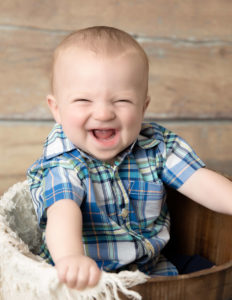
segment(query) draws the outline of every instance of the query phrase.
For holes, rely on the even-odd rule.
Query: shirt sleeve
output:
[[[85,196],[85,191],[77,174],[75,170],[66,168],[60,166],[56,166],[43,170],[38,171],[36,175],[35,174],[31,174],[29,182],[32,198],[33,203],[35,208],[39,223],[42,217],[45,217],[46,213],[46,209],[54,203],[60,200],[65,199],[69,199],[73,200],[80,206]],[[37,174],[40,173],[40,175]]]
[[[166,131],[164,140],[165,142],[165,152],[163,149],[164,157],[164,164],[162,173],[161,177],[163,182],[174,189],[178,189],[194,172],[200,168],[204,167],[205,165],[186,141],[177,135],[170,131]]]

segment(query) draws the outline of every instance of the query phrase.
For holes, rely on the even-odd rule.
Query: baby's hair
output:
[[[85,28],[76,31],[67,36],[58,46],[55,50],[53,58],[52,72],[51,81],[51,87],[53,92],[54,68],[57,60],[59,56],[64,50],[75,47],[81,49],[85,48],[95,52],[95,53],[109,56],[111,55],[128,52],[134,52],[138,54],[141,58],[144,65],[145,72],[148,74],[149,69],[149,65],[148,58],[144,50],[138,42],[129,34],[119,29],[111,27],[105,26],[95,26],[93,27]]]

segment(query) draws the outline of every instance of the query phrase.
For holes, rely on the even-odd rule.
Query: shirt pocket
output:
[[[129,181],[128,184],[128,193],[130,200],[130,210],[133,210],[139,222],[145,222],[148,226],[148,223],[152,223],[159,217],[165,196],[165,191],[163,183],[139,181]]]

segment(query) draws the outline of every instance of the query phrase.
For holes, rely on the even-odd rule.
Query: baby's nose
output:
[[[113,107],[111,106],[113,105],[107,105],[101,104],[96,106],[94,112],[94,117],[96,120],[103,121],[107,121],[111,120],[115,118],[115,112]]]

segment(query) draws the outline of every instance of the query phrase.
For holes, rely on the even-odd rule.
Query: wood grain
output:
[[[149,56],[150,64],[150,93],[152,101],[145,117],[157,120],[167,120],[165,124],[185,137],[196,150],[209,167],[225,173],[232,174],[231,154],[229,150],[231,148],[232,92],[231,88],[232,82],[232,37],[231,32],[232,2],[227,0],[199,0],[177,1],[147,0],[140,1],[120,0],[99,0],[98,5],[92,0],[81,1],[77,0],[34,1],[28,0],[6,0],[0,3],[0,119],[5,121],[0,124],[0,151],[2,155],[0,175],[1,181],[0,191],[2,192],[13,183],[25,178],[25,170],[41,152],[42,141],[48,133],[51,124],[43,121],[53,120],[45,102],[46,95],[49,91],[49,80],[50,66],[53,49],[68,33],[81,27],[96,25],[106,25],[118,27],[134,35],[142,45]],[[20,119],[23,123],[16,123]]]
[[[6,191],[6,189],[18,181],[22,181],[26,179],[26,170],[35,160],[41,156],[43,144],[47,135],[49,131],[52,126],[48,124],[38,124],[8,123],[6,124],[1,124],[0,129],[0,155],[1,159],[0,178],[0,194]]]
[[[202,45],[200,44],[196,46],[183,44],[156,43],[144,44],[150,59],[151,70],[150,75],[150,92],[152,99],[148,115],[154,118],[193,118],[198,119],[227,118],[232,119],[232,93],[231,89],[232,51],[232,47],[226,48],[220,45]]]
[[[231,74],[232,66],[232,45],[223,45],[219,43],[200,44],[173,43],[162,41],[143,40],[139,40],[149,56],[150,64],[150,93],[152,100],[146,116],[161,119],[195,119],[232,119],[232,78]],[[44,99],[49,91],[49,79],[52,51],[63,38],[65,33],[53,33],[45,31],[26,30],[20,28],[16,29],[0,30],[0,109],[0,119],[9,119],[50,120],[51,116]]]
[[[92,0],[80,1],[82,0],[56,0],[52,1],[10,0],[0,1],[0,23],[4,25],[13,26],[24,26],[42,29],[63,30],[74,30],[81,27],[104,24],[121,28],[135,34],[143,36],[161,37],[165,38],[197,40],[210,39],[227,41],[231,41],[231,29],[232,7],[231,1],[225,0],[190,0],[186,1],[178,0],[152,0],[135,1],[127,0],[120,1],[114,0],[98,0],[96,6],[96,1]]]
[[[42,153],[42,146],[48,133],[52,127],[52,123],[22,122],[2,122],[0,125],[0,155],[1,159],[0,178],[0,195],[15,183],[26,179],[26,170]],[[207,167],[214,169],[220,172],[232,175],[231,138],[232,140],[232,123],[230,122],[172,122],[163,122],[162,124],[180,135],[187,140],[201,158],[207,165]]]

